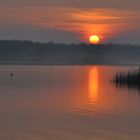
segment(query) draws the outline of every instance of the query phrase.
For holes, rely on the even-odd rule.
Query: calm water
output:
[[[127,71],[129,67],[119,67],[97,66],[0,66],[0,139],[3,140],[94,140],[92,139],[101,140],[140,140],[140,95],[137,89],[118,88],[110,81],[117,72]],[[14,72],[14,76],[10,78],[10,72]]]

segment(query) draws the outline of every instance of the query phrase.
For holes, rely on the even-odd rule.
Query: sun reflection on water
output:
[[[91,67],[89,70],[89,98],[91,102],[97,102],[98,98],[99,83],[99,79],[98,68],[96,67]]]

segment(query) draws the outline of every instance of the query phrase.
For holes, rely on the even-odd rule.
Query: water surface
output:
[[[118,88],[111,81],[116,73],[117,72],[128,71],[129,67],[93,66],[2,66],[1,64],[0,69],[0,139],[5,140],[81,140],[113,140],[111,139],[120,140],[140,140],[140,97],[138,89]],[[14,73],[13,77],[9,77],[11,72]]]

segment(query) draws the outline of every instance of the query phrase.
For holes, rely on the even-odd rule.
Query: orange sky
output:
[[[75,7],[73,5],[69,6],[65,4],[55,4],[55,1],[49,5],[32,5],[27,3],[22,6],[21,7],[17,1],[16,0],[14,5],[10,4],[1,5],[0,8],[0,28],[4,23],[8,26],[14,26],[18,25],[23,26],[31,26],[35,28],[40,28],[45,30],[47,29],[54,30],[58,30],[68,32],[70,32],[81,35],[80,41],[86,42],[87,41],[89,36],[93,34],[96,34],[100,36],[102,41],[108,40],[108,38],[115,37],[121,34],[125,33],[130,32],[130,33],[136,30],[140,30],[140,13],[138,9],[135,10],[128,7],[128,9],[118,8],[109,7],[105,8],[105,6],[101,8],[99,8],[99,6],[92,8],[93,7],[88,8],[85,5],[85,9],[83,6]],[[63,0],[61,0],[62,3]]]

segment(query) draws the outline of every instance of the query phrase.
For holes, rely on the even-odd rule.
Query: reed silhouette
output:
[[[140,68],[139,68],[136,70],[131,72],[125,73],[121,73],[121,72],[116,74],[114,79],[114,83],[115,83],[117,87],[122,87],[127,86],[129,88],[135,88],[140,89]]]

